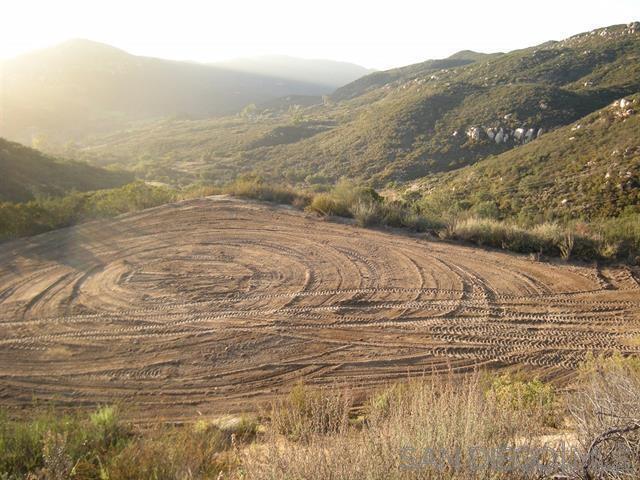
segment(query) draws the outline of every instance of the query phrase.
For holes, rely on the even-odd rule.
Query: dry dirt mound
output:
[[[169,205],[112,220],[81,225],[0,246],[0,401],[9,407],[30,403],[36,398],[76,406],[122,401],[139,417],[193,418],[196,414],[250,408],[254,402],[266,400],[300,379],[313,384],[347,383],[352,388],[365,388],[413,374],[451,369],[462,372],[479,365],[501,367],[519,364],[556,378],[567,374],[591,351],[639,352],[640,290],[634,274],[626,268],[606,269],[537,263],[519,256],[417,239],[318,220],[288,209],[224,198],[211,198]]]

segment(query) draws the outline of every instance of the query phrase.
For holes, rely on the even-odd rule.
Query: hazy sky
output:
[[[640,20],[640,0],[546,0],[524,1],[410,0],[374,1],[325,0],[319,1],[289,0],[231,0],[213,1],[181,0],[177,1],[119,0],[98,1],[88,0],[5,0],[0,10],[0,58],[8,58],[27,51],[52,45],[71,38],[85,38],[110,44],[136,54],[175,59],[207,62],[245,56],[268,54],[283,54],[308,58],[324,58],[354,62],[372,68],[383,69],[446,56],[462,49],[485,51],[506,51],[564,37],[601,26]]]

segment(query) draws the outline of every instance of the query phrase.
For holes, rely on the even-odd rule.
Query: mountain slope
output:
[[[395,81],[408,81],[418,77],[436,73],[436,72],[465,65],[500,55],[501,54],[485,54],[467,50],[459,52],[445,59],[434,59],[407,66],[384,71],[374,72],[339,88],[330,96],[333,101],[340,101],[352,99],[369,91],[383,86]]]
[[[471,166],[449,173],[427,178],[416,183],[409,190],[422,192],[435,201],[448,204],[450,208],[494,212],[503,218],[519,215],[522,220],[532,220],[566,218],[579,218],[588,219],[613,217],[640,206],[640,114],[640,94],[619,101],[583,118],[571,125],[558,129],[527,145],[481,161]]]
[[[62,141],[87,134],[122,127],[131,121],[178,115],[197,117],[216,116],[236,112],[249,103],[258,103],[291,94],[318,95],[330,92],[326,86],[318,84],[235,71],[213,66],[136,56],[109,46],[85,40],[74,40],[55,47],[21,56],[3,63],[3,122],[0,126],[0,135],[29,143],[33,134],[45,134]]]
[[[36,150],[0,138],[0,201],[6,201],[19,202],[31,200],[37,196],[51,196],[60,195],[72,190],[87,191],[120,186],[133,180],[133,176],[126,172],[119,172],[111,171],[78,162],[63,162],[42,154]]]
[[[510,150],[605,106],[617,98],[640,91],[640,27],[620,25],[579,35],[562,42],[552,42],[462,66],[393,81],[335,105],[334,111],[348,111],[333,130],[285,146],[245,151],[242,156],[248,163],[259,164],[268,170],[271,164],[284,161],[292,167],[304,165],[332,178],[344,175],[372,180],[379,185],[391,181],[405,181],[435,172],[451,170],[473,163],[487,156]]]
[[[432,70],[443,65],[433,61],[367,76],[337,91],[332,100],[305,108],[289,109],[285,101],[279,111],[257,108],[253,114],[219,121],[174,121],[149,125],[94,140],[78,152],[78,157],[101,162],[134,165],[140,158],[159,159],[168,162],[180,162],[185,168],[219,182],[229,181],[241,172],[256,171],[264,176],[296,182],[332,182],[344,176],[382,186],[390,182],[405,182],[438,172],[451,171],[539,140],[549,133],[606,106],[617,99],[640,91],[640,24],[614,26],[581,34],[560,42],[548,42],[538,46],[494,56],[463,52],[446,61],[468,62],[461,66]]]

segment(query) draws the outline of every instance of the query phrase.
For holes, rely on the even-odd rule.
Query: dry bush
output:
[[[351,395],[347,392],[336,388],[331,390],[311,388],[300,383],[293,387],[288,396],[281,400],[277,401],[272,405],[270,417],[272,430],[279,434],[285,435],[293,439],[305,441],[316,435],[339,434],[346,432],[349,420],[349,411],[353,403]]]
[[[567,260],[570,258],[574,248],[575,242],[575,237],[570,233],[566,233],[563,239],[559,243],[560,255],[563,260]]]
[[[51,480],[64,480],[70,477],[73,466],[73,461],[67,452],[67,434],[63,433],[56,433],[49,431],[44,435],[42,446],[43,462],[44,466],[42,471],[42,475]]]
[[[591,359],[584,365],[577,390],[569,398],[569,410],[574,421],[583,460],[584,468],[576,473],[588,478],[640,478],[640,361],[636,358],[624,358],[618,355],[608,358]]]
[[[311,200],[310,196],[287,185],[275,184],[269,184],[259,177],[251,175],[241,177],[219,190],[219,192],[233,196],[290,205],[305,206],[309,204]]]
[[[529,229],[508,222],[485,218],[470,217],[462,219],[454,219],[448,226],[439,233],[442,238],[460,240],[480,245],[485,245],[521,253],[535,253],[561,257],[566,260],[572,257],[589,259],[598,258],[602,249],[602,239],[596,235],[589,237],[579,235],[569,229],[554,223],[544,223]]]
[[[534,416],[523,414],[522,410],[505,408],[482,388],[478,375],[462,380],[431,378],[396,387],[371,399],[366,406],[367,420],[361,429],[353,428],[335,433],[320,433],[315,430],[307,431],[304,442],[296,442],[273,433],[267,437],[262,448],[248,449],[243,455],[241,468],[246,479],[322,478],[341,479],[366,478],[370,479],[485,478],[539,478],[546,467],[544,454],[534,458],[538,451],[532,447],[530,432],[538,427]]]
[[[561,424],[563,412],[562,405],[552,385],[543,382],[537,378],[530,379],[522,378],[508,374],[492,375],[490,379],[490,385],[487,392],[499,406],[507,410],[519,412],[526,415],[534,416],[541,427],[557,427]]]
[[[359,199],[349,208],[358,226],[365,227],[379,225],[382,221],[382,214],[380,206],[378,203]]]

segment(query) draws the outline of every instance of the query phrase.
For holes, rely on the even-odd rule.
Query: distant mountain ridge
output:
[[[240,58],[211,64],[216,67],[227,68],[234,71],[261,75],[322,85],[326,86],[332,91],[337,88],[376,71],[352,63],[321,59],[304,59],[281,55],[265,55],[256,57]]]
[[[240,71],[225,67],[131,55],[123,50],[88,40],[72,40],[54,47],[30,53],[2,63],[3,86],[2,103],[4,121],[0,126],[0,136],[28,143],[33,135],[46,135],[62,140],[125,127],[131,122],[175,115],[196,118],[225,115],[237,112],[250,103],[262,103],[281,97],[293,95],[315,96],[330,93],[334,87],[327,84],[330,72],[318,81],[291,78],[284,75],[278,76]],[[347,76],[352,77],[359,71],[354,65]],[[305,65],[313,65],[313,61],[304,61]],[[345,78],[343,71],[338,82]]]

